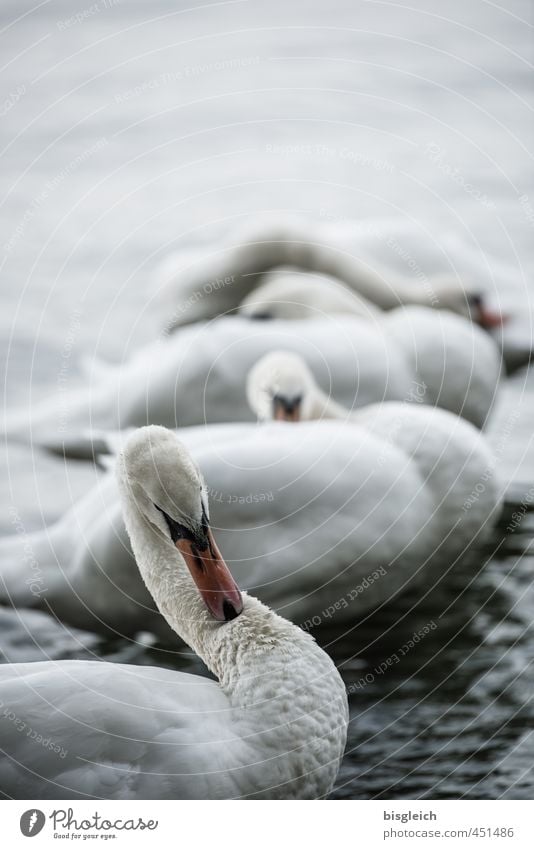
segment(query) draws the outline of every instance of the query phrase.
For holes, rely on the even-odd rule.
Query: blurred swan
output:
[[[253,322],[236,316],[183,328],[180,332],[143,348],[127,362],[103,374],[101,370],[77,389],[71,382],[31,409],[10,412],[4,430],[13,439],[59,447],[74,434],[93,429],[115,430],[150,424],[179,427],[218,422],[246,421],[252,419],[244,391],[248,372],[259,358],[275,349],[286,348],[305,358],[320,385],[339,403],[353,408],[384,400],[409,400],[416,384],[425,386],[423,402],[455,412],[482,428],[487,419],[498,387],[501,364],[499,351],[488,333],[450,312],[411,307],[382,314],[376,322],[360,316],[327,316],[317,320]]]
[[[250,371],[247,380],[246,392],[249,405],[259,421],[278,421],[295,422],[316,420],[333,419],[348,421],[373,429],[375,418],[382,420],[384,413],[383,405],[376,404],[351,410],[333,400],[317,383],[311,370],[303,358],[291,351],[283,350],[276,350],[259,359]],[[409,401],[423,404],[424,394],[421,386],[417,386]],[[416,413],[413,423],[417,429],[418,423],[425,420]],[[386,414],[392,408],[392,404],[385,404]]]
[[[502,324],[500,314],[487,307],[485,293],[488,287],[472,283],[471,276],[457,272],[458,254],[462,254],[461,246],[453,246],[451,261],[445,244],[444,250],[434,244],[417,229],[400,227],[397,221],[384,224],[373,251],[368,250],[369,237],[358,222],[319,222],[288,214],[262,215],[236,228],[223,245],[167,258],[157,271],[163,301],[173,306],[172,328],[234,312],[247,299],[264,280],[263,275],[279,266],[288,266],[308,273],[309,289],[316,285],[315,275],[328,275],[381,310],[390,310],[402,305],[417,305],[452,311],[490,328]],[[425,274],[415,258],[424,255]],[[467,263],[472,273],[474,263]]]
[[[248,374],[246,390],[248,403],[259,420],[264,421],[272,420],[294,422],[322,419],[334,419],[357,420],[368,415],[368,406],[352,412],[336,402],[319,387],[311,371],[302,357],[290,351],[278,350],[265,355],[253,367]]]
[[[336,624],[350,623],[409,587],[430,586],[448,565],[486,535],[497,513],[502,495],[492,476],[492,458],[484,437],[470,424],[448,413],[418,404],[386,403],[373,408],[370,418],[363,410],[361,422],[303,422],[299,427],[286,423],[216,425],[179,430],[180,437],[210,483],[211,521],[239,585],[300,625],[343,598],[347,603],[336,612]],[[126,536],[113,476],[105,475],[56,525],[25,538],[13,537],[0,541],[0,601],[6,605],[41,607],[80,627],[129,635],[150,630],[166,641],[173,637],[138,576]],[[125,435],[101,433],[86,439],[85,457],[92,452],[120,450]],[[41,591],[32,593],[33,563],[39,563]],[[466,510],[464,504],[483,479],[485,489]],[[374,573],[375,577],[361,593],[353,590]]]
[[[322,275],[301,272],[290,268],[281,268],[265,274],[263,280],[239,305],[239,313],[249,318],[258,320],[285,319],[291,320],[317,318],[330,314],[349,315],[356,315],[376,321],[380,320],[382,313],[375,305],[335,279]]]
[[[3,792],[14,798],[209,799],[252,798],[297,799],[325,797],[333,787],[345,746],[348,712],[344,683],[332,662],[309,635],[272,612],[256,599],[241,595],[217,547],[209,525],[206,487],[194,463],[175,435],[154,426],[133,434],[118,462],[118,481],[125,521],[141,576],[170,627],[198,654],[219,681],[164,669],[102,662],[64,661],[0,665],[2,709],[0,717],[0,782]]]
[[[59,622],[42,611],[23,608],[16,609],[2,608],[0,612],[0,663],[22,662],[77,657],[94,657],[101,649],[101,640],[95,633],[82,630]]]

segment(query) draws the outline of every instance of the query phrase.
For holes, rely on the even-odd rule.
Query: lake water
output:
[[[0,233],[0,344],[5,360],[5,402],[8,407],[28,405],[55,392],[64,366],[72,383],[80,379],[82,358],[95,356],[119,362],[156,334],[166,319],[154,295],[153,271],[166,252],[205,243],[259,211],[297,210],[318,220],[373,219],[411,227],[437,246],[452,235],[475,262],[491,300],[513,316],[504,330],[507,345],[531,344],[534,198],[532,159],[532,5],[526,0],[510,0],[504,8],[478,0],[444,4],[430,0],[395,3],[339,0],[301,4],[244,0],[192,6],[177,2],[49,0],[34,6],[25,0],[4,0],[0,13],[2,67]],[[321,632],[318,636],[340,665],[350,693],[351,719],[348,748],[334,796],[340,798],[532,798],[534,791],[533,517],[526,502],[520,527],[510,534],[510,509],[484,551],[477,552],[468,585],[461,569],[429,598],[383,610],[348,633]],[[16,444],[4,446],[0,479],[1,531],[11,533],[13,507],[28,532],[49,523],[92,484],[96,472],[82,463],[66,463]],[[143,664],[156,662],[199,671],[196,659],[148,644],[64,632],[41,615],[0,611],[0,648],[6,660],[94,656]],[[520,499],[534,481],[532,378],[522,371],[503,390],[492,438],[515,410],[513,435],[503,448],[499,464]],[[426,628],[428,632],[398,660],[399,650]]]

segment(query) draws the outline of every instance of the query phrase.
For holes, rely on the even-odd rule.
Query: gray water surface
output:
[[[233,224],[266,210],[301,211],[317,220],[372,219],[418,228],[434,245],[451,232],[476,260],[490,297],[513,316],[505,331],[508,344],[531,344],[534,198],[532,160],[532,5],[526,0],[511,0],[505,8],[486,2],[335,2],[296,4],[255,0],[196,5],[160,0],[97,3],[95,12],[82,0],[50,0],[35,7],[27,0],[5,0],[0,10],[1,99],[0,144],[0,347],[5,359],[5,406],[28,406],[57,392],[60,374],[73,383],[82,379],[81,360],[93,356],[119,361],[153,338],[166,319],[154,296],[153,270],[169,250],[207,244]],[[534,791],[533,517],[525,507],[520,525],[511,534],[509,512],[470,570],[459,570],[423,604],[400,600],[347,632],[322,631],[316,635],[338,663],[350,693],[351,719],[347,751],[334,794],[335,798],[532,798]],[[3,448],[0,488],[2,533],[13,533],[13,508],[28,532],[50,524],[91,485],[96,471],[82,463],[64,462],[12,442]],[[192,654],[120,639],[110,641],[57,627],[43,615],[0,610],[0,650],[4,661],[95,657],[203,672]],[[503,390],[495,428],[517,409],[512,437],[507,439],[500,465],[521,498],[534,480],[532,443],[533,383],[525,371]],[[398,651],[431,622],[436,626],[397,662]],[[430,274],[422,257],[413,258]]]

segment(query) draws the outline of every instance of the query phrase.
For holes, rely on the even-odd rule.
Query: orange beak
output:
[[[243,603],[241,594],[216,544],[211,531],[208,529],[208,544],[205,550],[200,551],[192,540],[178,539],[175,544],[184,559],[204,602],[214,618],[220,621],[229,621],[237,617],[243,611]]]
[[[483,328],[487,330],[490,330],[501,327],[508,321],[509,317],[487,307],[482,296],[478,296],[473,300],[474,313],[474,317],[477,323]]]
[[[489,330],[501,327],[508,321],[508,317],[485,307],[481,307],[479,310],[478,323],[485,329]]]

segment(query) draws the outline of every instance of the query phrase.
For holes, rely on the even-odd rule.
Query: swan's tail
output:
[[[91,461],[98,465],[101,457],[99,456],[109,454],[110,450],[105,436],[97,433],[83,431],[78,434],[70,435],[65,437],[45,438],[41,443],[41,447],[50,453],[69,459]]]
[[[13,410],[8,413],[1,429],[2,436],[11,442],[40,445],[42,440],[46,438],[47,434],[57,434],[63,431],[65,423],[60,410],[55,402],[49,399],[38,403],[29,408],[20,408]]]
[[[121,431],[81,431],[77,434],[73,434],[63,439],[49,439],[42,444],[43,448],[51,453],[68,459],[85,460],[94,462],[98,466],[106,469],[113,464],[115,456],[120,452],[123,443],[136,428],[127,428]]]
[[[92,392],[90,385],[86,388],[78,386],[67,392],[56,389],[44,400],[36,403],[28,408],[16,409],[9,413],[0,432],[4,437],[13,442],[33,445],[39,447],[57,445],[74,440],[79,432],[95,427],[104,427],[110,424],[110,412],[113,408],[113,396],[107,387],[111,387],[112,383],[99,382]]]

